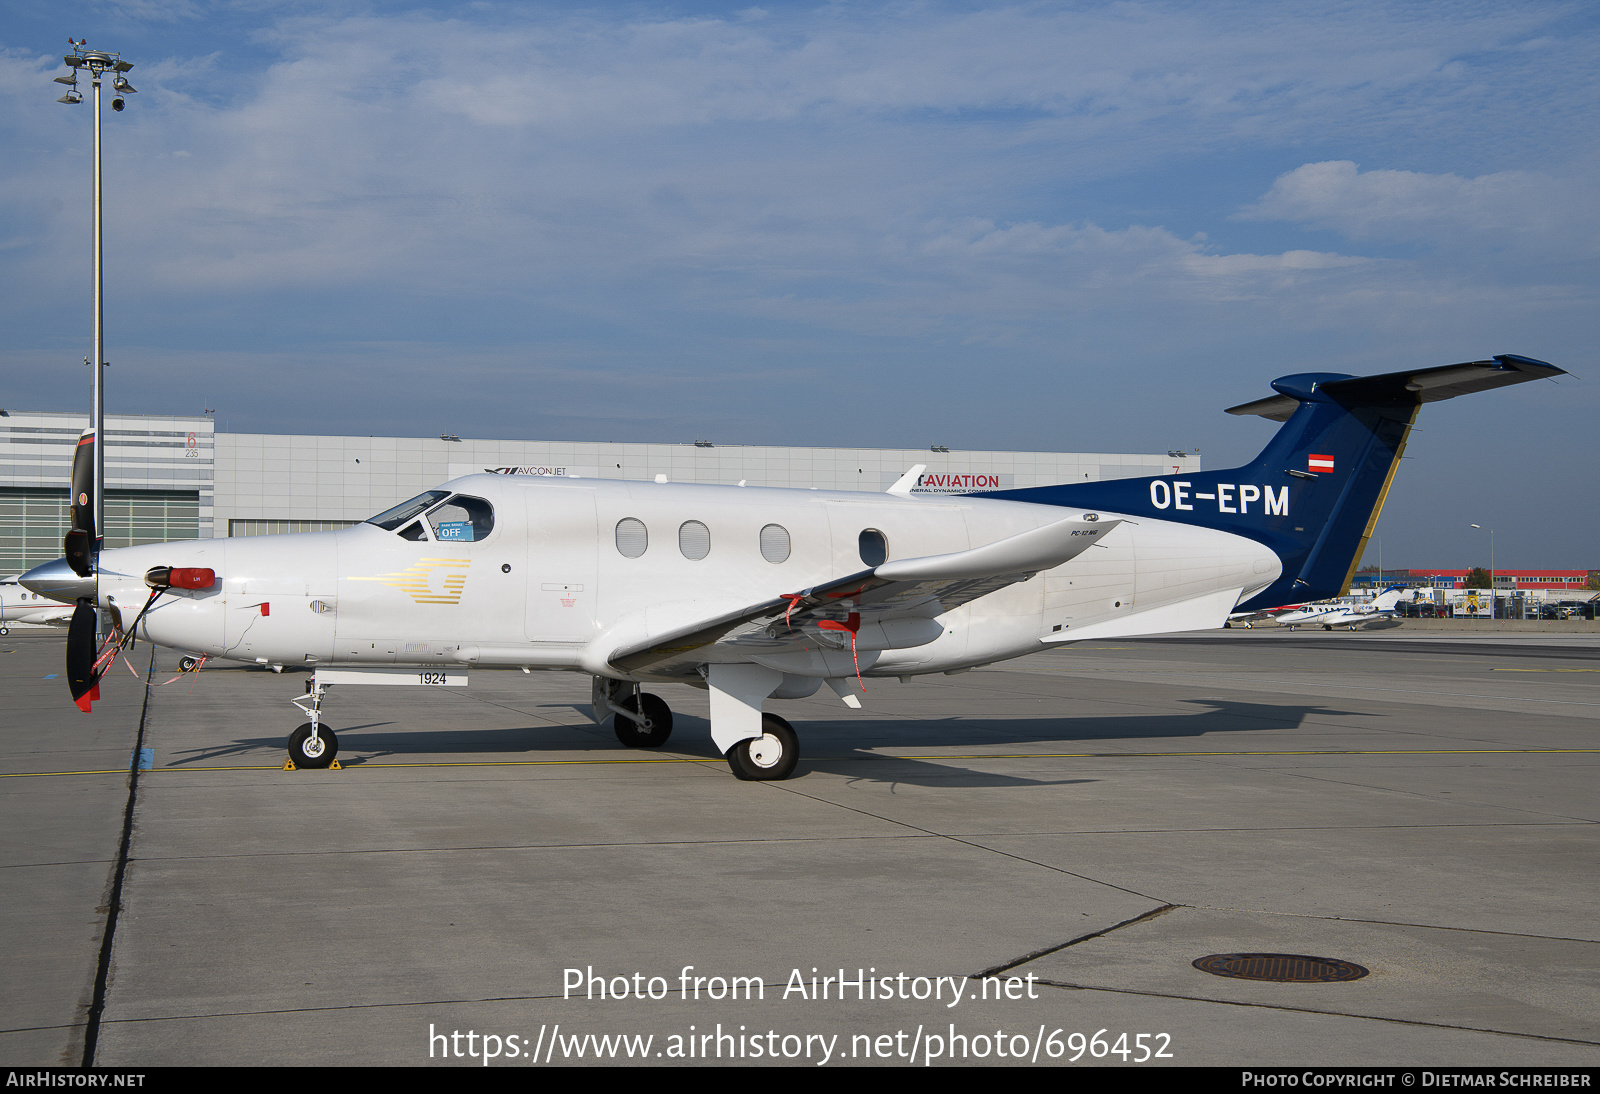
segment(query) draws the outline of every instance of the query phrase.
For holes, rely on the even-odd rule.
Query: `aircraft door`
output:
[[[594,491],[580,487],[541,483],[527,492],[528,566],[526,636],[529,641],[567,645],[587,642],[597,631],[597,515]]]

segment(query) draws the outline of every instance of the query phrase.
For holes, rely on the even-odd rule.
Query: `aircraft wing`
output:
[[[665,673],[710,661],[738,661],[753,653],[771,654],[818,647],[820,634],[831,632],[822,645],[833,649],[841,632],[858,632],[862,626],[911,619],[929,619],[1072,559],[1105,537],[1120,521],[1088,521],[1075,516],[966,551],[887,562],[876,567],[683,626],[616,650],[607,661],[619,670]]]

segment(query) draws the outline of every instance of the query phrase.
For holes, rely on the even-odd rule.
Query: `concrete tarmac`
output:
[[[954,676],[868,682],[864,710],[851,712],[829,693],[767,707],[795,723],[803,752],[797,777],[781,783],[738,783],[708,740],[705,693],[677,685],[657,689],[676,711],[673,738],[659,751],[629,751],[588,718],[584,676],[474,672],[470,689],[337,686],[326,705],[344,770],[280,771],[305,676],[218,665],[152,690],[118,665],[89,717],[67,699],[60,633],[0,638],[8,727],[0,741],[6,907],[0,1059],[10,1065],[81,1064],[89,1042],[99,1066],[353,1064],[527,1067],[582,1063],[909,1064],[1600,1065],[1600,929],[1596,926],[1600,636],[1407,634],[1401,629],[1368,633],[1249,631],[1085,643]],[[1191,965],[1208,954],[1283,952],[1355,962],[1370,973],[1347,983],[1277,983],[1215,977]],[[157,653],[153,681],[172,676],[174,656]],[[141,744],[151,767],[127,773]]]

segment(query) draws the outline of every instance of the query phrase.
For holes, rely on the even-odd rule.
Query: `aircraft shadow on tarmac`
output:
[[[981,750],[1049,747],[1051,752],[1139,753],[1152,750],[1139,745],[1153,740],[1172,742],[1176,751],[1194,748],[1193,740],[1213,733],[1297,729],[1309,718],[1369,717],[1369,713],[1305,703],[1256,703],[1217,698],[1181,699],[1196,709],[1185,713],[1119,716],[1079,715],[975,718],[809,719],[795,711],[803,749],[796,777],[815,771],[869,781],[971,787],[1054,785],[1095,780],[1041,780],[962,768],[961,761],[976,758],[967,753],[946,759],[900,757],[874,752],[874,748]],[[587,759],[647,758],[652,755],[700,758],[718,764],[705,719],[679,713],[672,742],[659,751],[626,750],[616,742],[609,724],[570,723],[477,729],[410,729],[392,721],[333,728],[338,736],[343,766],[388,762],[467,763],[517,762],[579,752]],[[213,747],[185,751],[164,766],[177,767],[284,747],[282,736],[241,738]]]

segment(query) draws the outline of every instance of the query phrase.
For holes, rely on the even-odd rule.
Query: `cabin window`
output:
[[[760,552],[766,561],[776,564],[785,562],[791,554],[791,541],[789,532],[783,526],[776,524],[768,524],[761,529],[759,538]]]
[[[624,518],[617,523],[615,531],[615,541],[618,552],[626,558],[637,558],[644,554],[648,545],[648,535],[646,527],[642,522],[634,518]]]
[[[432,509],[428,514],[428,520],[435,540],[442,543],[474,542],[484,540],[494,529],[493,507],[484,499],[463,495],[456,495],[447,502]]]
[[[683,523],[679,530],[679,541],[680,551],[685,558],[692,560],[702,560],[709,554],[711,543],[709,529],[703,523],[691,520]]]
[[[885,535],[877,529],[865,529],[858,536],[858,547],[860,558],[866,565],[875,567],[884,563],[888,556],[888,547]]]

